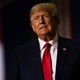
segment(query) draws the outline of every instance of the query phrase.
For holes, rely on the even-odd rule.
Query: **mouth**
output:
[[[44,26],[40,27],[40,29],[46,29],[47,27],[48,26]]]

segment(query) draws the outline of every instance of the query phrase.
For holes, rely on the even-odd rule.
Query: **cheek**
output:
[[[47,23],[45,24],[52,25],[53,21],[54,20],[49,19],[45,21]]]
[[[32,25],[30,25],[34,28],[37,27],[37,22],[32,22]]]
[[[56,30],[57,27],[55,22],[51,21],[49,21],[47,25],[48,25],[50,30]]]
[[[38,32],[37,26],[34,24],[32,26],[33,31],[36,33]]]
[[[35,25],[33,24],[31,24],[33,31],[35,31]]]
[[[53,24],[51,21],[48,21],[46,24],[48,25],[50,29],[52,28]]]

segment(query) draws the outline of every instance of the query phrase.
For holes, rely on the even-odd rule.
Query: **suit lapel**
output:
[[[60,80],[62,75],[62,71],[63,72],[66,59],[69,52],[69,47],[67,45],[67,41],[63,38],[59,37],[58,42],[58,53],[57,60],[56,73],[56,79],[54,80]],[[33,42],[31,46],[32,50],[31,49],[31,53],[36,53],[34,54],[35,60],[35,64],[34,62],[35,70],[35,80],[43,80],[43,76],[42,73],[43,75],[42,70],[41,62],[40,53],[39,44],[38,40],[37,40]]]
[[[64,67],[67,56],[69,49],[67,46],[67,44],[65,40],[63,38],[59,37],[58,42],[58,52],[57,61],[56,74],[56,79],[54,80],[60,80],[61,78],[61,77]]]
[[[42,69],[41,61],[40,52],[39,44],[38,40],[35,40],[32,45],[32,51],[30,51],[36,54],[34,54],[35,60],[35,80],[43,80]]]

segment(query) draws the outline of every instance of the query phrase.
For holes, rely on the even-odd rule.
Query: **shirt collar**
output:
[[[53,48],[57,48],[58,40],[58,35],[56,34],[54,38],[52,39],[54,40],[50,40],[49,43],[55,47]],[[42,40],[38,37],[39,42],[40,46],[40,50],[42,50],[44,45],[46,44],[46,42]]]

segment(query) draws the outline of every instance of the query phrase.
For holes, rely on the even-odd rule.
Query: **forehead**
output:
[[[48,11],[44,11],[40,10],[41,11],[38,11],[33,14],[32,15],[31,17],[39,15],[48,14],[50,13]]]

